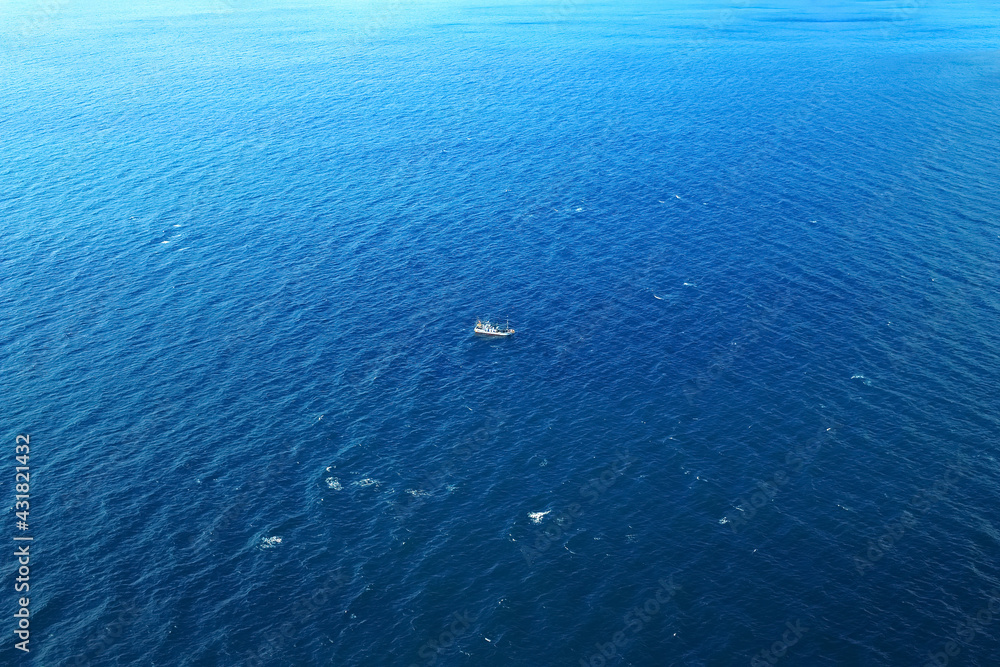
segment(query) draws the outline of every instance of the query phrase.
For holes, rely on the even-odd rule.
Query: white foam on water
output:
[[[259,547],[261,549],[268,549],[275,548],[282,542],[282,538],[279,536],[270,536],[262,539]]]
[[[541,512],[535,512],[527,514],[533,523],[538,524],[541,522],[543,517],[551,512],[551,510]]]

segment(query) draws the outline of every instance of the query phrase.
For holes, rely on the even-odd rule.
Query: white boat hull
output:
[[[492,332],[483,330],[476,328],[478,329],[474,329],[474,333],[479,335],[501,337],[506,337],[511,335],[516,332],[512,330],[505,332]]]
[[[477,319],[474,329],[474,333],[478,335],[501,337],[506,337],[515,333],[515,330],[509,327],[509,325],[502,327],[498,326],[489,320],[481,320]]]

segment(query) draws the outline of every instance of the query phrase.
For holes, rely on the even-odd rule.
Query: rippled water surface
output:
[[[3,28],[0,88],[0,421],[11,469],[16,434],[30,432],[32,487],[31,654],[14,650],[9,621],[2,621],[4,665],[854,665],[1000,665],[998,394],[1000,253],[1000,10],[986,1],[486,5],[386,3],[265,5],[210,1],[134,9],[72,2],[14,5]],[[509,319],[517,335],[498,341],[472,336],[476,316]],[[5,526],[14,535],[13,481],[6,481]]]

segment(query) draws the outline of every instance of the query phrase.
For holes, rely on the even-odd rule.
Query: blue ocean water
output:
[[[14,536],[14,436],[31,433],[31,653],[15,650],[12,619],[0,623],[2,663],[14,665],[1000,665],[1000,464],[997,460],[1000,256],[1000,9],[988,2],[547,3],[262,4],[225,0],[126,7],[63,1],[12,6],[4,24],[0,86],[0,391],[7,533]],[[477,315],[510,320],[518,334],[506,340],[479,340],[470,331]],[[6,555],[3,609],[15,613],[15,558]]]

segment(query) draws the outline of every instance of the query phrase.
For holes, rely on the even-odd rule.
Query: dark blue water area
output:
[[[31,654],[13,649],[11,618],[1,623],[3,664],[48,665],[996,665],[1000,659],[1000,464],[997,460],[1000,256],[1000,63],[996,7],[986,3],[472,4],[263,5],[222,1],[130,9],[94,4],[17,5],[4,33],[0,101],[0,421],[11,474],[16,434],[31,435]],[[508,320],[518,333],[497,341],[472,335],[477,316]],[[3,610],[16,611],[15,559],[5,555]],[[5,482],[4,525],[16,534],[13,482]]]

